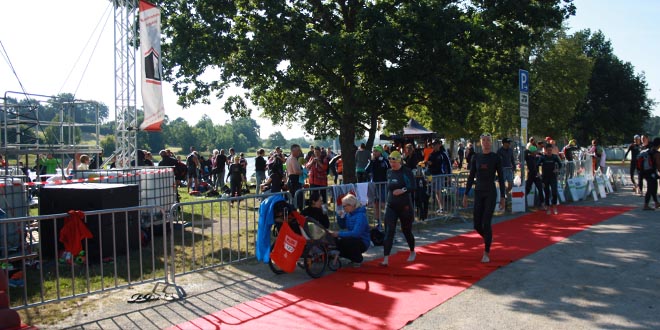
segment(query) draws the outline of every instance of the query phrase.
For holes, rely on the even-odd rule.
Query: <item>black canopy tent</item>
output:
[[[410,119],[407,124],[403,129],[403,134],[389,135],[380,135],[380,140],[391,140],[399,142],[415,141],[422,142],[434,138],[438,135],[436,133],[427,129],[414,119]]]

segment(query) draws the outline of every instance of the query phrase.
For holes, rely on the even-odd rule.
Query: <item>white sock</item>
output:
[[[388,265],[389,260],[389,256],[384,256],[383,261],[382,263],[381,261],[381,264],[386,265]]]
[[[416,252],[414,251],[410,251],[410,254],[407,260],[409,262],[413,262],[415,260],[416,256]]]

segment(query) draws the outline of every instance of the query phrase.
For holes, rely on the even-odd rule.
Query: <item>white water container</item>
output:
[[[23,217],[27,216],[29,204],[27,190],[24,184],[24,178],[18,177],[0,177],[0,208],[4,210],[7,218]]]

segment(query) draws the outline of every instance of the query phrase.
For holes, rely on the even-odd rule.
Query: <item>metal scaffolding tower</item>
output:
[[[136,60],[137,38],[137,0],[111,0],[114,4],[114,41],[115,55],[114,59],[115,71],[115,113],[116,131],[115,135],[116,151],[116,167],[121,168],[131,167],[131,162],[137,159],[137,127],[136,92]]]

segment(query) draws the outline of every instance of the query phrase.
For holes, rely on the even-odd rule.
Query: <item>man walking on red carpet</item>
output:
[[[505,205],[505,186],[502,167],[502,161],[498,155],[492,152],[492,142],[490,133],[485,133],[481,135],[482,153],[475,154],[469,165],[469,175],[463,199],[463,207],[467,208],[468,202],[467,197],[476,179],[475,190],[473,216],[474,229],[481,235],[484,240],[484,253],[481,262],[485,263],[490,262],[489,254],[492,241],[492,230],[491,223],[496,201],[496,188],[494,183],[496,171],[499,184],[500,196],[500,209],[504,209]]]

